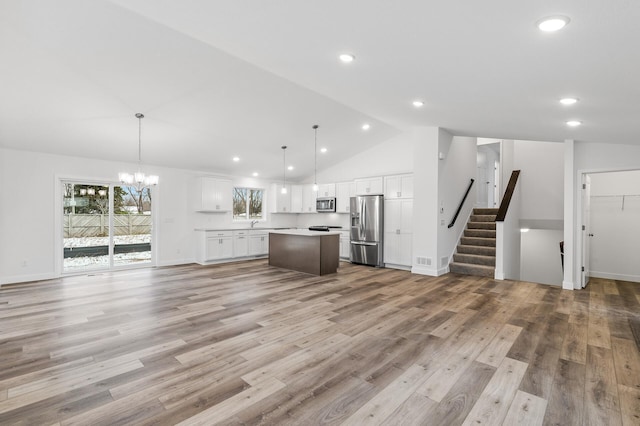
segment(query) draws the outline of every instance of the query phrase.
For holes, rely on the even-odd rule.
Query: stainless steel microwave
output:
[[[334,197],[324,197],[322,198],[317,198],[316,201],[316,211],[319,212],[335,212],[336,210],[336,198]]]

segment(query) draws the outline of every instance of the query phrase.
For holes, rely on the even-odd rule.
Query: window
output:
[[[264,190],[262,189],[246,188],[234,188],[233,193],[233,220],[259,220],[263,219],[263,198]]]

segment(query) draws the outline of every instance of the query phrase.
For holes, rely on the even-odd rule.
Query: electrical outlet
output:
[[[440,222],[440,225],[443,226],[445,225],[445,221],[443,218]]]

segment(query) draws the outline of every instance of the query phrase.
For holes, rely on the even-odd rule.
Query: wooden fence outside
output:
[[[108,236],[109,215],[69,214],[64,214],[64,238],[87,237],[99,237]],[[151,233],[152,219],[150,215],[132,214],[114,215],[114,235],[118,236],[123,235],[142,235]]]

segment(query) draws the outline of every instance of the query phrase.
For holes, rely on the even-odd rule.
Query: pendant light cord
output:
[[[282,146],[283,154],[283,188],[285,188],[286,184],[286,150],[287,146]]]
[[[314,185],[317,185],[317,130],[319,126],[318,125],[314,125],[313,127],[314,131]]]

